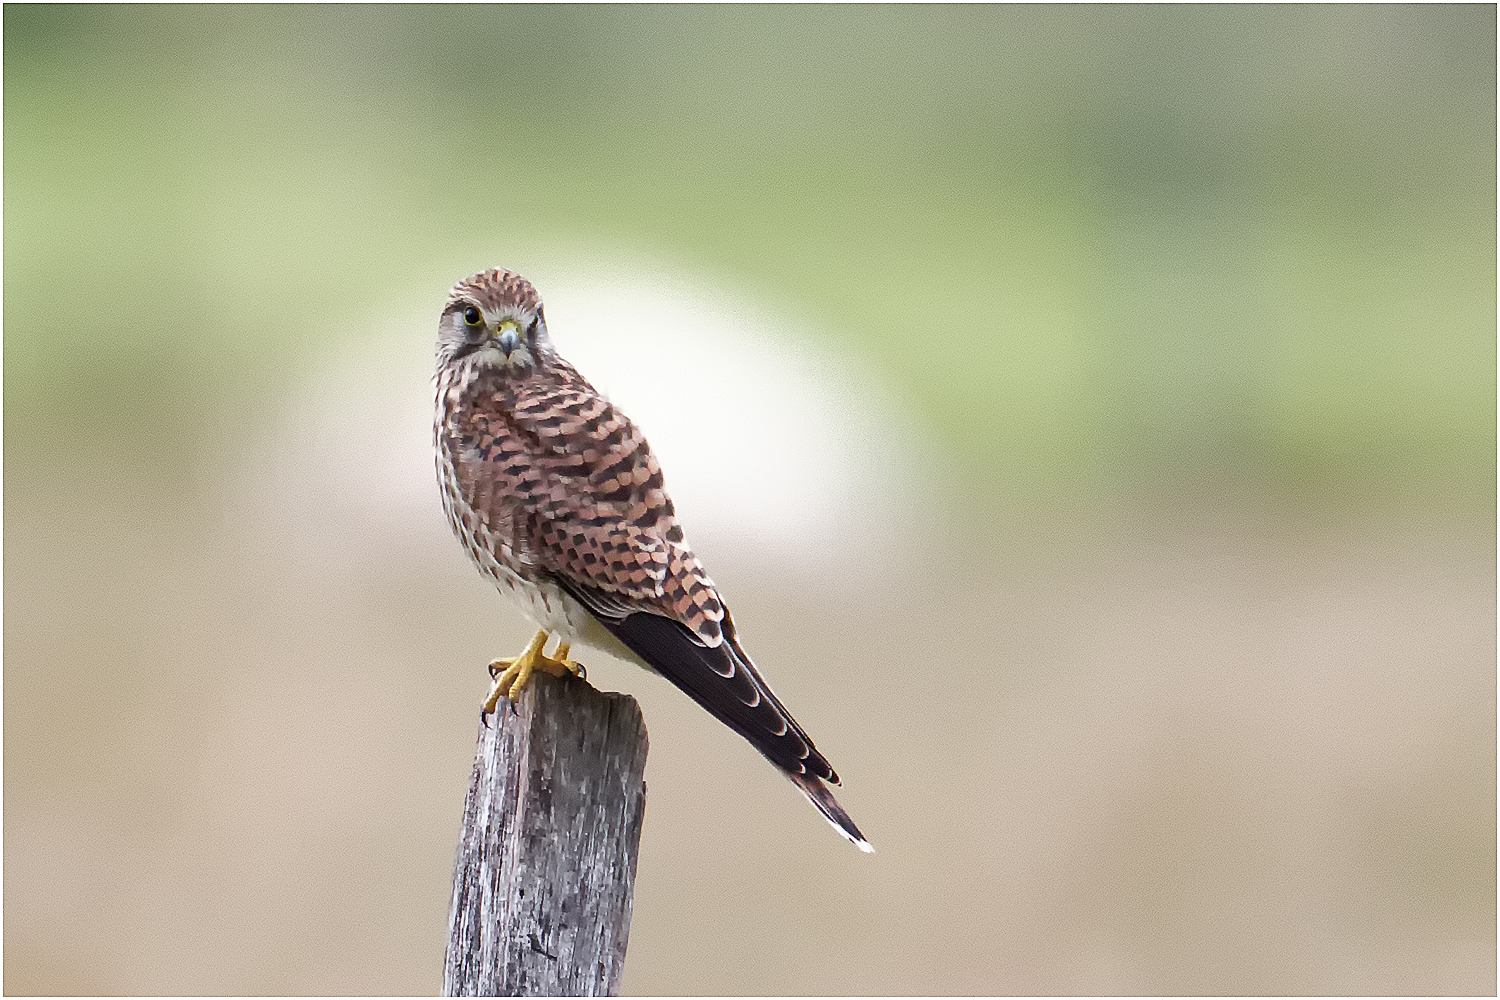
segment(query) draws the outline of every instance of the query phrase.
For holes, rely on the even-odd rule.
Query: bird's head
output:
[[[554,353],[547,333],[541,300],[531,283],[516,273],[498,268],[482,272],[457,283],[452,289],[440,319],[437,353],[438,369],[461,364],[522,375],[547,364]]]

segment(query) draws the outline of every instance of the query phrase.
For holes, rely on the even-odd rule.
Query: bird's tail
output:
[[[809,775],[788,773],[789,778],[842,837],[850,841],[863,852],[873,853],[874,849],[864,837],[854,822],[837,801],[825,783],[820,779]]]

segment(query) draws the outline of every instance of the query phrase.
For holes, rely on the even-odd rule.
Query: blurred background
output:
[[[653,745],[625,990],[648,993],[1493,993],[1496,988],[1496,19],[1495,8],[10,7],[4,13],[4,989],[6,993],[434,993],[439,989],[454,849],[488,659],[517,652],[531,630],[469,565],[443,523],[430,459],[431,353],[439,309],[453,281],[498,264],[536,280],[559,348],[640,423],[659,451],[690,538],[729,600],[748,648],[846,780],[842,798],[880,853],[855,853],[754,752],[661,680],[594,655],[590,679],[642,701]]]

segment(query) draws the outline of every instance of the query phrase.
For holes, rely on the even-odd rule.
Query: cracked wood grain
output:
[[[618,996],[628,937],[636,862],[645,802],[644,769],[649,745],[639,705],[627,695],[600,693],[582,680],[538,674],[513,712],[504,706],[480,730],[455,866],[443,990],[444,996]]]

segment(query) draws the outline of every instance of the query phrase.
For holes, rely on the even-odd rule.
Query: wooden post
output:
[[[503,704],[480,731],[455,867],[443,996],[617,996],[620,986],[630,923],[634,877],[645,802],[644,770],[649,742],[639,705],[626,694],[602,694],[583,680],[536,674],[514,711]]]

